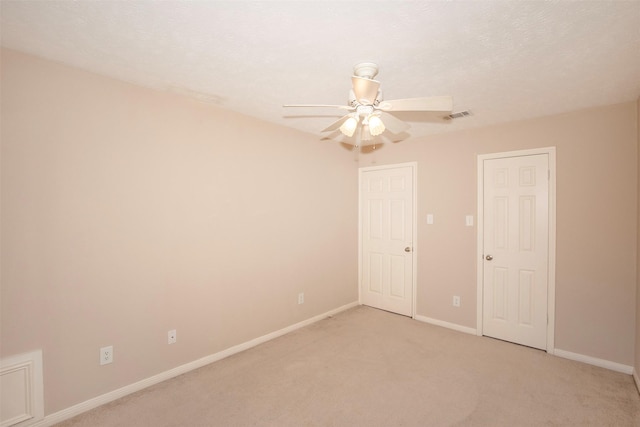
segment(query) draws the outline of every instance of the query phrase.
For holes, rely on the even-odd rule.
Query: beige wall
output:
[[[298,132],[205,105],[186,98],[145,89],[10,51],[2,51],[2,264],[1,315],[2,357],[43,348],[46,415],[131,383],[282,328],[357,300],[357,164],[342,148]],[[115,363],[101,368],[98,363],[99,347],[113,344]],[[167,330],[177,328],[178,343],[167,346]],[[305,292],[305,304],[297,305],[297,293]]]
[[[622,104],[463,132],[456,132],[379,147],[376,152],[360,157],[361,166],[412,161],[418,161],[418,270],[417,313],[423,316],[474,328],[476,324],[476,227],[465,227],[465,214],[476,214],[477,184],[476,174],[478,154],[552,146],[557,147],[557,234],[556,319],[555,348],[632,366],[634,360],[637,215],[637,153],[636,102]],[[452,306],[452,295],[461,295],[462,305],[459,309]],[[426,213],[434,213],[434,225],[426,225]]]
[[[638,233],[637,237],[638,241],[638,250],[636,266],[637,281],[636,296],[636,307],[635,352],[635,361],[634,366],[636,377],[640,374],[640,98],[638,98],[637,105],[637,119],[636,123],[638,132],[637,136],[638,138],[638,155],[639,153],[638,162],[638,210]],[[640,384],[635,384],[639,387],[640,387]]]
[[[96,396],[357,300],[357,163],[339,145],[170,94],[147,90],[10,51],[2,51],[2,189],[1,357],[41,348],[44,352],[46,414],[50,414]],[[636,329],[636,285],[638,172],[638,104],[629,103],[476,130],[452,133],[395,144],[360,156],[360,165],[418,161],[418,315],[475,328],[476,318],[476,228],[464,226],[464,215],[476,213],[476,155],[545,146],[557,146],[557,215],[556,348],[624,364],[633,365]],[[114,344],[115,364],[98,367],[98,347]],[[165,333],[178,329],[178,344],[167,346]],[[451,307],[453,294],[462,296],[462,308]],[[435,214],[435,225],[426,226],[426,213]],[[306,303],[298,306],[295,297],[304,290]]]

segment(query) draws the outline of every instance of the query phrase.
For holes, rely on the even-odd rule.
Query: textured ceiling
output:
[[[283,103],[346,104],[353,65],[368,60],[380,64],[378,77],[386,99],[439,95],[453,95],[455,111],[470,109],[474,115],[448,122],[407,113],[398,116],[410,123],[409,135],[418,136],[558,113],[584,108],[634,100],[640,96],[640,1],[478,1],[470,2],[338,1],[232,1],[4,1],[0,3],[2,45],[112,77],[161,90],[179,92],[228,109],[317,135],[340,115],[335,109],[284,110]]]

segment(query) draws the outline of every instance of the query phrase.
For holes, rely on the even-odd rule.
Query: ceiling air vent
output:
[[[447,120],[451,120],[466,117],[471,115],[471,112],[468,110],[463,110],[465,111],[456,112],[444,117]]]

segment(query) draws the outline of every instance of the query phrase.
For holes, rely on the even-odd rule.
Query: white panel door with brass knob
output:
[[[416,163],[366,168],[360,168],[360,300],[362,304],[408,316],[413,316],[413,301],[415,272],[414,231],[415,182]]]
[[[482,297],[482,334],[488,336],[540,349],[547,349],[548,290],[549,262],[549,159],[547,154],[536,154],[483,160],[483,250],[481,263],[483,272]]]

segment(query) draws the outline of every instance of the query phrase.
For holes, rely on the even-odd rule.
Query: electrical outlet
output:
[[[113,346],[109,346],[105,347],[100,348],[100,365],[104,365],[109,364],[113,362]]]
[[[298,298],[298,304],[303,304],[304,302],[304,293],[299,293]]]
[[[460,307],[461,299],[460,301],[460,296],[453,296],[453,306],[456,307]]]
[[[175,329],[173,330],[168,331],[168,344],[173,344],[177,342],[177,333]]]

